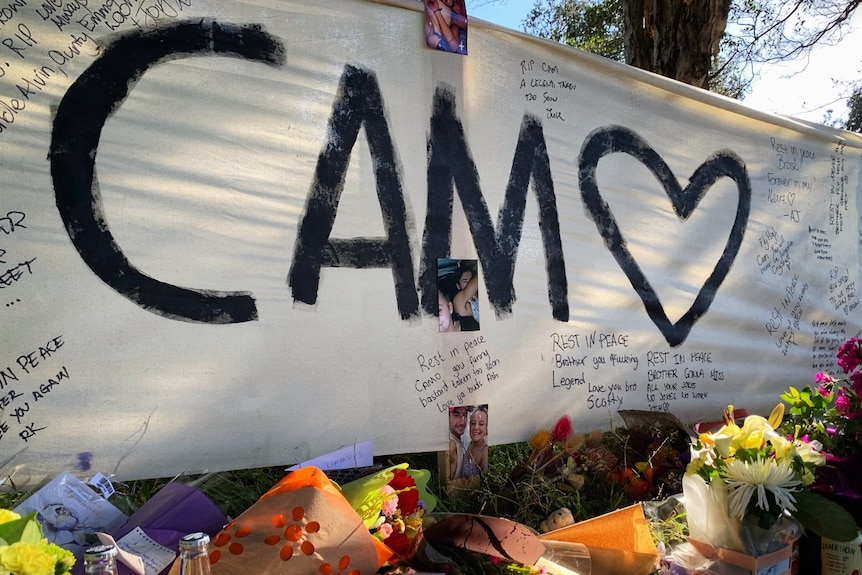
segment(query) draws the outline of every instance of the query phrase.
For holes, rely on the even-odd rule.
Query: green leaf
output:
[[[837,541],[850,541],[856,538],[858,532],[858,528],[851,514],[837,503],[819,494],[809,491],[802,491],[795,494],[797,511],[793,515],[805,528],[820,536]]]
[[[41,526],[36,519],[36,513],[34,512],[20,518],[0,524],[0,540],[6,545],[21,541],[31,543],[39,543],[42,538],[42,531]]]

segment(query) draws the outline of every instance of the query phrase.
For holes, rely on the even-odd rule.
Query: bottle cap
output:
[[[196,532],[185,535],[181,538],[179,542],[180,549],[197,549],[205,547],[210,543],[210,537],[206,533],[200,532]]]
[[[86,549],[84,553],[85,560],[95,560],[97,561],[106,559],[112,557],[114,557],[119,553],[114,545],[96,545]]]

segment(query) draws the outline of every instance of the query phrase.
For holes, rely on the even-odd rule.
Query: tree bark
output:
[[[727,24],[731,0],[623,0],[626,63],[695,86],[706,89],[713,59],[718,54],[720,41]]]

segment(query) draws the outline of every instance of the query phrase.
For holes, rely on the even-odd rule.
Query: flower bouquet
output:
[[[817,469],[816,480],[813,489],[853,499],[862,499],[862,484],[859,480],[862,475],[862,401],[862,339],[851,338],[838,348],[836,361],[846,377],[837,378],[827,372],[818,372],[815,377],[815,387],[807,385],[801,389],[790,387],[779,397],[789,405],[788,416],[781,428],[782,432],[792,437],[820,445],[827,464]]]
[[[735,421],[731,405],[725,413],[724,425],[715,432],[700,434],[692,446],[692,458],[682,482],[691,538],[717,547],[757,557],[787,546],[798,538],[804,526],[819,535],[839,540],[852,539],[856,532],[856,525],[845,509],[808,489],[814,481],[814,469],[826,461],[815,443],[808,443],[799,438],[788,438],[779,432],[785,407],[779,403],[767,419],[757,415],[748,415],[740,427]]]
[[[41,526],[36,518],[36,514],[32,513],[23,517],[16,513],[6,509],[0,509],[0,574],[7,575],[62,575],[69,572],[75,561],[74,554],[44,539]]]
[[[408,470],[408,464],[404,463],[356,480],[342,486],[342,493],[359,516],[372,535],[380,540],[396,554],[403,558],[408,556],[420,531],[425,513],[432,511],[436,505],[436,498],[425,489],[430,476],[429,470]]]

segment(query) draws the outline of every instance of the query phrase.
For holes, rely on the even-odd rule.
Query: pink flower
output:
[[[838,350],[836,356],[837,356],[839,365],[845,373],[849,373],[858,367],[862,358],[862,340],[855,338],[851,338],[842,345]]]
[[[393,487],[386,485],[381,488],[381,492],[383,493],[384,497],[381,513],[385,516],[389,517],[395,514],[398,508],[398,497]]]
[[[851,391],[842,388],[838,390],[838,396],[835,405],[836,409],[840,415],[849,419],[856,419],[862,417],[862,409]]]
[[[850,380],[853,389],[857,396],[862,396],[862,371],[858,371],[849,375],[848,379]]]
[[[378,533],[383,540],[387,539],[392,535],[393,529],[392,525],[388,523],[383,523],[378,529]]]
[[[850,398],[846,394],[845,390],[841,388],[837,391],[837,396],[835,404],[836,409],[841,416],[845,417],[849,417],[851,406]]]

